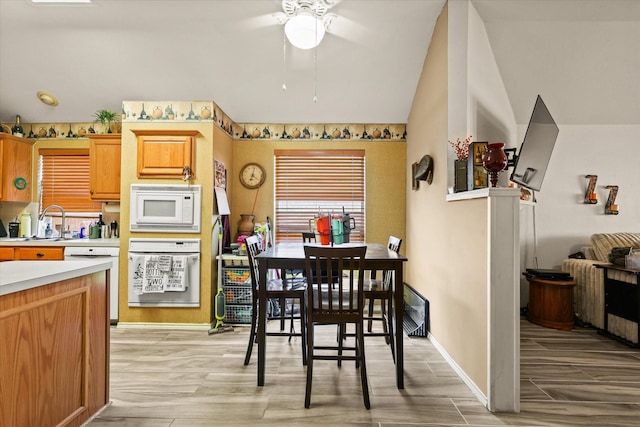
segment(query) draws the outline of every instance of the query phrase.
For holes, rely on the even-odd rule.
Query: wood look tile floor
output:
[[[371,399],[371,410],[364,409],[358,372],[351,362],[337,368],[334,362],[315,362],[311,409],[304,409],[305,369],[301,363],[300,341],[288,342],[286,338],[268,336],[266,383],[265,387],[256,387],[256,352],[249,366],[242,365],[248,338],[248,327],[235,327],[234,331],[208,336],[207,331],[111,328],[110,405],[87,424],[91,427],[118,426],[125,427],[270,426],[525,426],[640,426],[640,351],[597,334],[593,329],[577,328],[572,331],[559,331],[535,325],[521,319],[521,413],[489,413],[426,338],[405,338],[405,390],[396,389],[391,353],[383,338],[368,338],[366,342],[367,367]],[[328,327],[323,336],[335,339],[335,327]],[[268,327],[277,327],[274,321]]]

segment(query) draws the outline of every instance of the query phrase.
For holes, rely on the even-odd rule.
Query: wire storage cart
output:
[[[223,255],[222,280],[222,285],[225,296],[226,318],[226,322],[232,324],[250,324],[252,312],[252,290],[250,272],[247,257],[232,255]]]

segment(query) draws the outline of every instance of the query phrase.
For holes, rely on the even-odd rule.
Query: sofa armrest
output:
[[[606,264],[603,262],[587,259],[567,259],[563,261],[561,269],[571,275],[576,283],[574,290],[574,310],[577,317],[584,322],[589,323],[598,328],[604,328],[604,287],[603,270],[595,267],[595,264]]]

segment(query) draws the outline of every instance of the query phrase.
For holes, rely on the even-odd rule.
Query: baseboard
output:
[[[210,323],[199,324],[187,323],[165,323],[143,322],[118,322],[116,328],[129,329],[166,329],[189,330],[203,330],[207,331],[212,328]]]
[[[428,338],[429,340],[440,354],[442,355],[445,360],[454,370],[467,386],[480,402],[488,409],[488,399],[483,393],[467,375],[464,371],[430,333],[428,333]]]

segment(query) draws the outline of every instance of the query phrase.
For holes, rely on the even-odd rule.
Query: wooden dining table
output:
[[[406,257],[388,249],[385,245],[376,243],[357,243],[353,242],[336,246],[367,246],[364,269],[372,271],[391,270],[395,271],[393,285],[394,292],[395,334],[395,353],[396,383],[398,389],[404,389],[403,338],[403,315],[404,311],[403,300],[403,263],[407,261]],[[312,243],[284,242],[274,245],[256,256],[259,268],[259,283],[263,284],[267,282],[268,271],[273,269],[278,270],[305,270],[305,262],[304,245],[321,245]],[[265,334],[267,317],[266,310],[260,309],[258,313],[257,338],[258,352],[258,373],[257,384],[262,387],[265,383],[266,347],[266,339]],[[267,307],[267,298],[265,286],[260,286],[258,290],[259,307]]]

